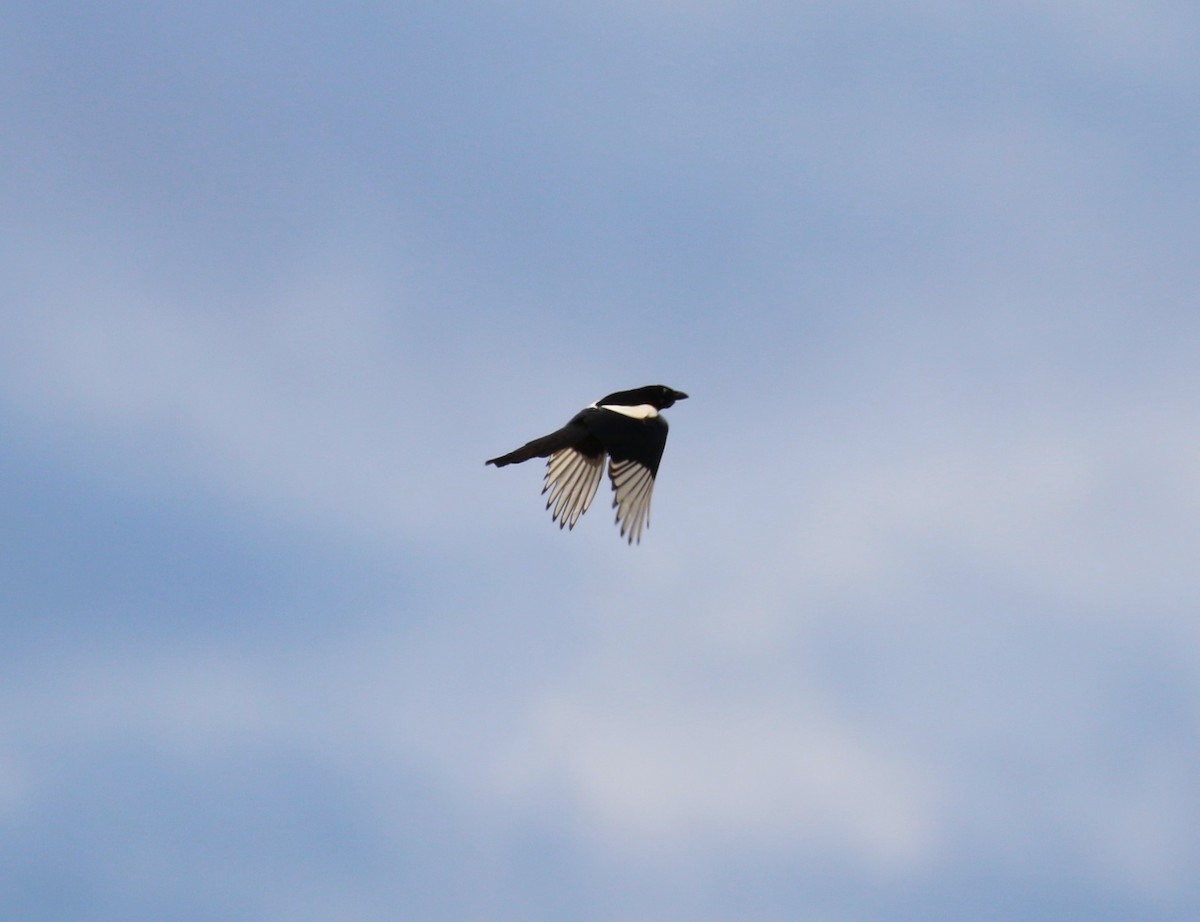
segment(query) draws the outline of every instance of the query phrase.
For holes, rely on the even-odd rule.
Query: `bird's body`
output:
[[[543,492],[549,492],[547,508],[553,507],[552,518],[562,526],[573,528],[596,494],[607,457],[614,494],[616,520],[629,543],[638,542],[648,521],[652,490],[666,441],[669,426],[659,413],[688,395],[659,385],[612,393],[576,414],[564,427],[486,463],[501,467],[539,457],[549,457]]]

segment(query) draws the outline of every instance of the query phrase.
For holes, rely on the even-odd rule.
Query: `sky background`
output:
[[[53,3],[6,3],[0,55],[0,916],[25,920],[595,920],[1193,920],[1200,916],[1200,127],[1200,8],[1188,0],[917,3],[641,2]],[[652,382],[681,389],[646,537],[632,549],[619,539],[604,492],[571,534],[558,531],[542,507],[540,466],[486,469],[482,461],[554,428],[603,393]]]

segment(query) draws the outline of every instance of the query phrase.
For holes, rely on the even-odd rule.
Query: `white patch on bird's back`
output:
[[[632,406],[612,405],[600,405],[600,408],[621,414],[634,419],[646,419],[656,417],[659,413],[658,409],[651,405],[646,404]]]

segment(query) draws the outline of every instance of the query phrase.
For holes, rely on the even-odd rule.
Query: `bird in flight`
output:
[[[597,493],[606,460],[614,492],[614,506],[621,536],[638,543],[648,522],[652,490],[668,434],[668,424],[659,412],[688,396],[661,384],[608,394],[575,415],[565,426],[506,454],[484,462],[500,467],[538,457],[549,457],[542,494],[549,493],[546,509],[553,507],[552,520],[572,529]]]

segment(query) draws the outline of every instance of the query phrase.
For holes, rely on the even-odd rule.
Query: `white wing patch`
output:
[[[630,418],[642,420],[656,417],[660,414],[657,408],[648,404],[642,404],[633,406],[613,405],[600,405],[599,408],[620,414]]]
[[[546,509],[553,507],[552,519],[559,522],[559,527],[567,526],[572,529],[580,517],[587,509],[595,495],[603,473],[605,456],[601,454],[593,458],[572,449],[563,449],[550,455],[542,494],[549,492]]]
[[[641,535],[649,522],[649,515],[654,479],[649,469],[636,461],[610,461],[609,472],[615,493],[613,505],[616,510],[616,521],[620,526],[621,537],[625,537],[628,532],[628,543],[640,542]]]

